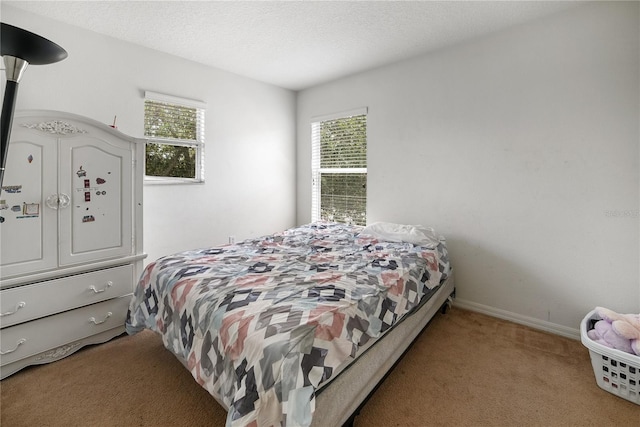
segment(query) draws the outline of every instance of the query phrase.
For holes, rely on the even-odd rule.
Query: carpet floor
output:
[[[596,384],[587,349],[578,341],[542,332],[521,325],[453,307],[446,315],[437,314],[409,351],[369,400],[356,419],[355,426],[636,426],[640,426],[640,406],[615,396],[599,388]],[[194,381],[189,372],[163,347],[159,335],[146,331],[134,336],[124,336],[101,345],[91,346],[55,363],[27,368],[0,382],[0,423],[3,427],[46,426],[224,426],[226,413],[210,395]]]

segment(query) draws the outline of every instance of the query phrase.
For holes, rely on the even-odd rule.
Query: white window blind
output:
[[[201,102],[147,91],[145,94],[144,135],[149,138],[146,149],[146,159],[145,166],[147,181],[152,180],[158,182],[202,182],[204,178],[204,140],[205,104]]]
[[[314,119],[312,125],[312,221],[324,220],[362,225],[366,225],[367,142],[366,135],[366,108],[355,111]]]

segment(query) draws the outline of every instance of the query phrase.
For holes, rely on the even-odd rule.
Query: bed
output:
[[[357,410],[436,312],[454,293],[453,277],[445,241],[431,230],[422,228],[384,229],[323,222],[297,227],[275,234],[228,245],[192,250],[160,258],[146,267],[132,297],[125,327],[131,335],[147,328],[160,333],[165,347],[182,362],[196,380],[228,411],[227,426],[334,426],[352,422]]]

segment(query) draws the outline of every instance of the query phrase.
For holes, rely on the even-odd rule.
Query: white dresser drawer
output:
[[[134,265],[125,265],[117,267],[21,286],[0,291],[0,329],[53,314],[132,293],[134,281]]]
[[[0,330],[0,351],[5,354],[0,354],[0,365],[5,365],[64,345],[111,329],[121,327],[124,333],[124,325],[131,296],[129,295],[55,315]]]

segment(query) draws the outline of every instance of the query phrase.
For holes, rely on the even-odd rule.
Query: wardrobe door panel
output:
[[[57,235],[56,222],[58,203],[55,177],[57,168],[56,139],[49,137],[44,137],[29,129],[20,128],[12,134],[0,196],[0,274],[3,278],[55,268],[57,264],[56,247]]]
[[[115,140],[84,136],[60,140],[61,152],[66,154],[60,158],[59,187],[61,193],[69,196],[69,207],[59,210],[60,246],[60,265],[70,265],[100,259],[105,259],[129,255],[132,251],[132,197],[131,170],[132,158],[131,149],[128,145],[122,146]]]

